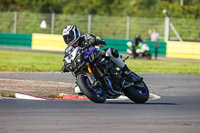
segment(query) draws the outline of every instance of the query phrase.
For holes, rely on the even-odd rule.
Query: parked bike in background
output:
[[[134,48],[132,47],[133,43],[132,45],[133,42],[130,41],[125,44],[129,47],[127,50],[126,50],[128,54],[133,56],[133,58],[140,58],[151,59],[152,57],[152,55],[151,55],[149,46],[145,43],[141,42],[136,46]],[[133,51],[134,49],[134,53]]]

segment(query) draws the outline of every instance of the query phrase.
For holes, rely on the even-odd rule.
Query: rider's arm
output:
[[[99,38],[98,38],[95,36],[91,34],[87,34],[85,37],[85,41],[86,45],[94,46],[98,46],[103,47],[106,45],[106,42],[103,40]]]
[[[140,38],[139,41],[142,42],[144,41]]]
[[[72,46],[67,46],[66,50],[65,48],[65,52],[64,59],[63,60],[64,64],[61,69],[61,70],[63,73],[68,72],[70,72],[68,68],[67,70],[67,64],[65,63],[65,59],[69,54],[69,52],[72,48]]]
[[[106,42],[103,40],[99,38],[96,38],[97,46],[101,47],[102,48],[106,46]]]

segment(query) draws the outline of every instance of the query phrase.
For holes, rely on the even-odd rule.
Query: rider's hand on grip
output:
[[[91,34],[89,34],[85,36],[85,41],[86,45],[91,45],[89,46],[96,45],[96,37],[93,35]]]
[[[69,72],[69,70],[65,67],[67,66],[63,65],[61,71],[63,72],[61,73]]]
[[[102,50],[101,52],[100,50],[100,55],[103,55],[101,56],[106,57],[106,51]]]

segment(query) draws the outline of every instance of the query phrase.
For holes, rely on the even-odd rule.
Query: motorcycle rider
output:
[[[78,47],[76,46],[84,47],[86,46],[91,47],[100,46],[105,46],[106,44],[107,43],[103,40],[98,38],[91,34],[81,35],[79,29],[74,25],[69,25],[63,29],[63,38],[66,44],[67,44],[67,48],[65,49],[65,53],[67,53],[70,46],[71,47]],[[103,56],[110,57],[115,64],[122,70],[124,74],[128,76],[131,75],[131,71],[129,69],[125,64],[119,55],[119,53],[116,49],[112,48],[108,48],[101,51],[101,55]],[[65,66],[65,64],[62,68],[62,72],[69,72]]]
[[[136,48],[140,42],[144,42],[143,41],[140,36],[139,34],[137,35],[136,35],[134,39],[132,41],[132,48],[133,58],[137,57],[136,56]]]

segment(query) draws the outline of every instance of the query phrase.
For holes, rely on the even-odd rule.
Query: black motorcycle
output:
[[[78,47],[72,48],[74,47],[69,47],[66,53],[65,52],[64,64],[67,70],[71,72],[76,78],[76,82],[78,86],[84,95],[92,101],[96,103],[103,103],[108,99],[115,99],[124,94],[131,100],[135,102],[136,103],[144,103],[148,100],[149,96],[149,91],[146,85],[143,80],[143,79],[133,72],[131,73],[132,77],[132,79],[127,79],[126,75],[125,75],[111,59],[102,55],[100,50],[93,47],[83,47],[85,48]],[[127,58],[123,60],[124,62]]]

